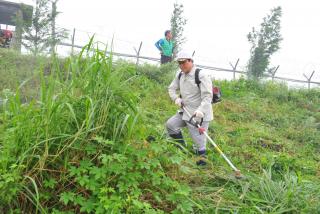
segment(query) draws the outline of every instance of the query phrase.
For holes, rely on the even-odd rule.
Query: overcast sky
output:
[[[196,61],[201,64],[228,67],[230,61],[234,62],[240,57],[240,68],[244,67],[248,61],[250,47],[246,35],[251,31],[252,27],[258,27],[271,8],[282,6],[283,15],[281,20],[283,41],[279,52],[273,56],[271,61],[274,66],[280,65],[279,75],[303,79],[302,73],[309,75],[312,71],[317,70],[313,80],[320,80],[320,11],[320,2],[316,0],[303,1],[299,0],[218,0],[181,0],[177,3],[182,3],[186,9],[184,15],[187,20],[184,36],[188,39],[185,48],[196,51]],[[58,25],[70,29],[75,28],[82,31],[77,31],[76,40],[80,43],[87,40],[90,34],[84,31],[97,33],[97,39],[107,42],[114,36],[114,51],[134,53],[133,46],[137,46],[143,41],[141,55],[158,56],[158,52],[154,46],[155,41],[163,37],[164,31],[170,28],[170,18],[175,0],[138,0],[134,1],[124,0],[105,1],[101,0],[59,0],[58,10],[62,12],[58,21]],[[23,2],[29,3],[33,1],[28,0]]]

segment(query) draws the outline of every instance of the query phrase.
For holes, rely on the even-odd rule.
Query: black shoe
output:
[[[197,166],[205,166],[207,164],[206,161],[206,150],[202,150],[204,151],[197,151],[196,153],[199,157],[201,159],[196,162]]]
[[[203,166],[207,165],[206,161],[202,160],[200,160],[196,162],[197,166]]]
[[[183,136],[181,132],[177,134],[171,134],[170,137],[172,137],[175,141],[179,143],[181,145],[177,145],[180,149],[182,145],[184,148],[186,145],[184,140],[183,137]]]

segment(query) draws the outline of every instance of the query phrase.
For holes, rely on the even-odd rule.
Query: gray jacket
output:
[[[180,72],[178,72],[174,79],[168,88],[170,98],[174,101],[179,98],[180,94],[186,109],[190,112],[191,116],[196,110],[198,110],[204,113],[204,121],[209,121],[213,120],[213,113],[211,101],[213,96],[212,91],[212,84],[211,77],[203,72],[200,71],[199,78],[201,82],[199,86],[195,83],[195,72],[196,68],[195,65],[188,74],[182,73],[180,80],[180,82],[178,77]],[[190,119],[186,113],[183,113],[183,120],[188,120]],[[179,95],[178,90],[180,93]]]

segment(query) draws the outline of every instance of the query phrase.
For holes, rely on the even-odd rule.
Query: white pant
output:
[[[198,128],[184,120],[182,120],[182,114],[177,113],[177,114],[171,117],[166,123],[166,127],[169,135],[179,134],[181,132],[181,128],[186,127],[188,128],[190,134],[193,141],[194,142],[193,147],[195,150],[200,151],[206,150],[206,142],[207,140],[204,134],[200,134]],[[209,124],[209,122],[208,121],[204,121],[201,127],[205,128],[206,133],[207,132]]]

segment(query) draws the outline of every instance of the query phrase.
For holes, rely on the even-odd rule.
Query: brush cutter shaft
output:
[[[229,165],[234,171],[239,171],[233,164],[226,156],[219,147],[212,139],[207,133],[207,132],[203,131],[205,132],[203,132],[206,137],[209,141],[219,153],[226,161]],[[186,109],[187,108],[182,107],[184,111],[188,114],[189,117],[193,117],[192,116]],[[195,123],[196,124],[199,129],[201,126],[193,119],[195,118],[192,118]]]
[[[215,148],[219,153],[226,161],[229,165],[234,171],[239,171],[233,164],[226,156],[219,147],[211,138],[207,133],[208,132],[204,132],[205,135],[209,141]]]

